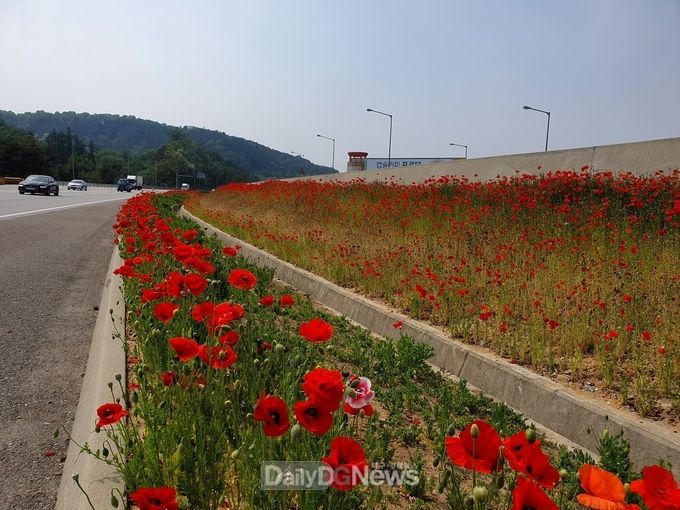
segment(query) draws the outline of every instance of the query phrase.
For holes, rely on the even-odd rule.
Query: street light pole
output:
[[[454,146],[463,147],[465,148],[465,159],[467,159],[468,147],[467,145],[463,145],[454,143],[449,143],[450,146]]]
[[[334,138],[329,137],[319,134],[317,134],[317,137],[323,138],[329,140],[331,140],[333,144],[332,167],[335,171],[334,162],[335,146],[335,142],[336,142]]]
[[[380,114],[386,116],[390,117],[389,143],[388,150],[388,168],[392,167],[391,166],[391,149],[392,127],[392,115],[384,112],[379,111],[369,108],[367,108],[367,112],[371,112]]]
[[[547,115],[547,128],[546,135],[545,150],[547,153],[548,149],[548,144],[549,134],[550,122],[551,112],[539,109],[524,105],[523,108],[525,110],[531,110],[543,113]]]

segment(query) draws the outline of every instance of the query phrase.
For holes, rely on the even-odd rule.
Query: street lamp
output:
[[[332,163],[332,167],[335,171],[334,164],[335,144],[335,142],[336,142],[334,138],[329,137],[319,134],[318,134],[315,136],[329,140],[331,140],[333,143],[333,148]]]
[[[548,149],[548,142],[549,134],[550,120],[551,112],[539,109],[524,105],[523,108],[525,110],[531,110],[543,113],[547,115],[547,126],[546,137],[545,150],[547,153]]]
[[[450,146],[454,146],[463,147],[465,148],[465,159],[467,159],[468,146],[467,145],[463,145],[454,143],[449,143]]]
[[[367,112],[371,112],[390,117],[389,145],[388,150],[388,168],[390,168],[391,164],[391,149],[392,127],[392,115],[390,114],[379,111],[369,108],[367,108]]]

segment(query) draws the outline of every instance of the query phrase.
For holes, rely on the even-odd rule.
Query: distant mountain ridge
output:
[[[43,139],[53,130],[66,132],[68,128],[78,136],[92,141],[97,149],[109,148],[121,151],[145,151],[157,149],[169,141],[169,132],[174,129],[180,129],[195,142],[212,150],[244,171],[255,180],[291,177],[299,175],[301,170],[307,175],[318,175],[338,172],[332,168],[314,164],[305,159],[275,150],[253,141],[229,135],[219,131],[189,126],[178,127],[127,115],[80,113],[72,112],[59,112],[51,113],[42,111],[22,113],[0,110],[0,118],[9,126],[33,132],[38,139]]]

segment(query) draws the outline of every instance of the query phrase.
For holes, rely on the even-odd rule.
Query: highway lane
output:
[[[38,510],[54,508],[66,447],[66,437],[53,438],[53,431],[60,425],[70,430],[77,403],[100,298],[112,249],[112,225],[123,200],[135,195],[108,189],[91,189],[86,192],[65,191],[57,197],[19,196],[15,186],[0,186],[0,471],[3,481],[0,485],[0,510]]]
[[[129,198],[139,192],[117,192],[116,188],[90,188],[86,191],[75,191],[67,190],[65,186],[60,186],[60,194],[56,196],[33,195],[27,194],[19,195],[17,185],[5,185],[0,187],[0,220],[34,214],[67,209],[84,205],[84,204],[103,203],[107,201],[122,201]]]

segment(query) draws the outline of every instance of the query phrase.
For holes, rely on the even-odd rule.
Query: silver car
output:
[[[86,191],[88,187],[88,185],[85,181],[78,179],[74,179],[67,184],[67,189],[70,190],[75,190]]]

